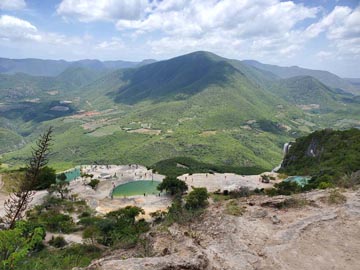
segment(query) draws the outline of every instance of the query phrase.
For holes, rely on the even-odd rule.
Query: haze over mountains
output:
[[[110,61],[88,60],[90,59],[76,61],[54,60],[32,59],[16,59],[0,58],[0,73],[9,74],[24,73],[29,75],[38,76],[56,76],[63,72],[69,68],[85,68],[97,71],[100,71],[106,69],[110,69],[129,68],[151,63],[156,61],[151,59],[147,59],[140,62],[123,61],[121,60],[114,61]]]
[[[161,160],[181,156],[193,158],[207,163],[234,166],[270,169],[279,163],[282,157],[282,147],[283,143],[320,128],[334,127],[339,128],[360,127],[360,99],[355,95],[360,93],[357,80],[346,80],[328,72],[291,67],[281,67],[262,64],[258,62],[227,59],[209,52],[196,52],[159,62],[149,61],[138,63],[133,62],[88,60],[73,62],[29,59],[21,60],[1,59],[0,64],[0,99],[0,125],[3,139],[11,138],[19,150],[3,155],[4,162],[17,164],[22,162],[22,157],[30,148],[29,142],[48,125],[55,126],[54,162],[60,167],[89,162],[116,163],[129,163],[136,162],[150,165]],[[7,144],[1,144],[0,152],[4,153],[15,149]]]

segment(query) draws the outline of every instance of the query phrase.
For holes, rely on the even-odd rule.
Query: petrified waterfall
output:
[[[291,143],[285,143],[283,147],[283,150],[284,156],[288,153],[291,146]]]
[[[283,147],[283,151],[284,157],[285,157],[287,153],[288,153],[291,146],[291,143],[287,142],[288,143],[285,143]],[[281,165],[279,165],[272,170],[272,172],[277,172],[281,167],[282,163],[279,164]]]

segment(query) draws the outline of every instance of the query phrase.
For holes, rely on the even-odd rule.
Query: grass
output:
[[[303,198],[293,197],[285,199],[283,202],[282,202],[276,205],[276,207],[280,209],[297,208],[302,208],[310,204],[311,203],[307,200]]]
[[[41,270],[70,270],[76,267],[85,267],[89,265],[92,260],[100,257],[102,253],[101,250],[93,246],[75,244],[70,246],[63,249],[44,249],[39,252],[33,253],[32,256],[26,258],[17,268],[17,270],[34,270],[32,269]]]
[[[226,201],[230,199],[230,196],[229,195],[225,195],[221,194],[210,193],[210,198],[212,198],[214,202],[219,202]]]
[[[327,199],[328,204],[342,204],[346,202],[346,196],[340,193],[340,191],[335,189],[335,190],[330,191],[330,193]]]
[[[238,203],[237,200],[231,200],[226,203],[225,212],[226,214],[236,216],[240,216],[244,214],[245,212],[245,208],[241,207]]]

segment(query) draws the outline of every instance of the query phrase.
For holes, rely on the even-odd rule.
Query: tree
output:
[[[110,212],[106,215],[107,218],[114,219],[118,222],[126,222],[132,224],[136,223],[135,222],[135,219],[138,215],[143,214],[145,214],[144,210],[142,208],[135,206],[127,206],[124,208],[122,208],[118,210]]]
[[[62,173],[58,175],[57,178],[58,179],[61,181],[66,181],[67,179],[67,177],[65,173]]]
[[[70,183],[65,180],[60,180],[58,177],[58,181],[54,184],[53,184],[48,188],[48,192],[51,194],[56,193],[60,194],[60,196],[62,200],[66,198],[70,191],[69,187],[68,189],[69,184]]]
[[[175,177],[167,177],[158,185],[157,189],[161,191],[161,192],[164,190],[172,195],[176,195],[180,194],[180,195],[184,193],[188,188],[187,184],[183,181],[178,179]]]
[[[100,180],[96,179],[91,179],[91,181],[87,184],[94,190],[95,190],[100,182]]]
[[[24,213],[32,199],[34,194],[34,190],[38,181],[38,179],[42,169],[47,165],[48,161],[48,155],[50,151],[50,147],[52,138],[52,134],[53,130],[51,126],[44,134],[40,135],[40,138],[36,142],[36,146],[32,152],[32,156],[26,169],[25,176],[20,182],[18,190],[12,193],[9,199],[5,201],[4,205],[5,211],[5,215],[3,219],[6,224],[8,228],[13,229],[17,221],[23,217]]]
[[[190,210],[202,208],[206,206],[207,204],[207,200],[209,197],[209,195],[206,188],[198,188],[192,187],[193,189],[194,190],[190,192],[186,198],[185,208]]]
[[[54,169],[47,166],[45,166],[45,167],[41,169],[34,188],[36,190],[43,190],[49,188],[51,185],[56,183],[56,174]]]
[[[23,221],[19,221],[13,229],[3,230],[0,231],[0,262],[2,269],[15,269],[17,264],[25,258],[30,251],[40,244],[45,236],[45,230],[41,227],[37,227],[30,229],[27,223]]]
[[[99,228],[95,226],[91,225],[93,226],[86,227],[83,232],[82,235],[83,239],[84,239],[89,242],[93,245],[96,243],[96,239],[100,237],[101,236],[101,232]]]

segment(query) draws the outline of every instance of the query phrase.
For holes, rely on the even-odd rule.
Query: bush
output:
[[[25,259],[27,255],[30,251],[34,251],[38,245],[40,245],[42,241],[45,236],[45,230],[41,227],[36,227],[31,224],[29,226],[28,222],[20,221],[16,223],[16,224],[14,229],[4,230],[0,230],[0,267],[3,269],[15,269],[15,267]]]
[[[198,188],[192,187],[193,189],[186,198],[185,208],[190,210],[193,209],[197,209],[202,208],[206,206],[208,202],[207,201],[209,195],[206,188]]]
[[[42,270],[71,270],[77,267],[85,267],[89,265],[93,259],[99,258],[101,255],[101,250],[95,246],[76,244],[60,249],[45,249],[40,252],[34,253],[29,257],[23,259],[16,269],[19,270],[27,270],[31,269]]]
[[[87,184],[94,190],[95,190],[100,182],[100,180],[96,179],[91,179],[91,181]]]
[[[183,181],[178,179],[175,177],[167,177],[158,185],[157,189],[162,192],[164,190],[172,195],[181,194],[183,194],[188,188],[187,184]]]
[[[329,195],[327,200],[329,204],[341,204],[346,202],[346,197],[337,190],[332,190]]]
[[[99,228],[95,226],[90,226],[84,229],[82,236],[83,238],[84,239],[88,241],[92,244],[95,244],[96,240],[101,236],[101,232]]]
[[[55,236],[57,237],[52,236],[51,240],[48,243],[52,246],[58,248],[60,248],[66,246],[68,244],[62,236]]]
[[[150,213],[150,215],[153,219],[154,223],[159,223],[164,220],[165,217],[167,213],[166,212],[161,210],[157,210],[157,211]]]
[[[346,174],[343,175],[340,179],[338,183],[338,186],[346,188],[352,188],[358,185],[360,185],[360,170],[358,170],[358,171]]]
[[[90,217],[91,215],[91,213],[89,211],[85,211],[83,212],[79,215],[79,219],[80,218]]]
[[[142,233],[148,231],[149,227],[148,223],[141,219],[137,221],[136,219],[140,214],[144,214],[144,210],[135,206],[128,206],[109,213],[104,218],[96,217],[84,217],[80,219],[79,224],[85,227],[83,234],[83,237],[93,243],[96,241],[104,245],[111,246],[129,247],[134,246]]]
[[[323,189],[332,188],[335,186],[331,183],[327,182],[320,182],[320,184],[318,186],[319,189]]]
[[[288,181],[284,181],[274,185],[274,186],[276,190],[276,195],[289,195],[301,192],[301,186],[296,183],[297,182]]]
[[[267,195],[272,197],[273,196],[279,195],[277,189],[275,188],[271,188],[269,189],[264,189],[264,193]]]
[[[276,204],[276,208],[280,209],[289,208],[300,208],[305,206],[309,204],[309,203],[310,202],[305,199],[301,198],[297,198],[291,197],[293,198],[288,198],[283,201],[283,202]]]
[[[39,218],[39,222],[44,225],[47,230],[51,232],[66,233],[70,233],[74,231],[75,229],[75,225],[72,218],[68,215],[55,212],[51,211],[47,211],[42,214]]]
[[[235,190],[229,192],[230,197],[232,198],[249,197],[251,194],[250,189],[247,187],[240,187],[239,189]]]

